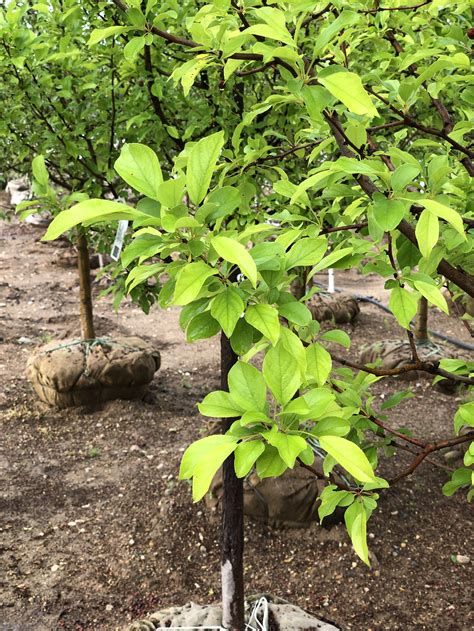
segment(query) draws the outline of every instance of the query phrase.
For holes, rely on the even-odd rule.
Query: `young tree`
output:
[[[467,142],[472,91],[468,82],[471,15],[469,3],[438,0],[407,4],[397,0],[386,5],[371,0],[306,3],[217,1],[206,5],[113,0],[99,4],[107,23],[90,37],[98,42],[120,32],[128,41],[122,50],[147,52],[148,74],[166,64],[165,73],[182,86],[186,108],[211,112],[211,126],[195,141],[194,130],[203,128],[189,121],[171,158],[171,177],[163,177],[160,162],[169,161],[164,150],[154,142],[161,157],[142,144],[125,145],[117,172],[142,197],[136,208],[111,200],[89,199],[58,215],[45,237],[51,239],[78,224],[130,219],[135,227],[132,241],[122,254],[122,266],[129,271],[126,284],[130,291],[154,275],[158,280],[160,306],[183,306],[180,320],[189,342],[222,333],[222,390],[209,394],[200,405],[201,414],[226,419],[225,434],[201,439],[187,449],[181,465],[181,478],[192,478],[194,500],[203,498],[217,469],[225,462],[223,564],[223,625],[230,629],[243,629],[241,479],[254,465],[260,477],[274,477],[299,464],[315,472],[309,438],[317,438],[327,454],[324,465],[330,483],[321,497],[320,517],[345,506],[345,521],[357,554],[367,563],[366,523],[377,504],[379,490],[412,473],[433,451],[472,440],[473,431],[458,435],[463,425],[474,426],[474,403],[461,403],[454,420],[455,436],[436,442],[398,432],[384,412],[404,397],[398,395],[378,412],[369,388],[376,379],[415,370],[474,386],[472,363],[458,362],[451,373],[447,364],[419,360],[410,326],[421,298],[447,311],[441,289],[445,280],[474,297],[472,254],[474,217],[470,200],[473,153]],[[312,290],[297,300],[289,288],[302,267],[310,267],[308,278],[329,267],[348,268],[361,265],[363,273],[379,273],[390,292],[389,307],[412,343],[413,363],[391,370],[357,364],[326,347],[329,341],[347,347],[351,341],[339,330],[322,333],[304,303]],[[411,464],[388,482],[376,476],[377,450],[395,438],[407,442],[416,453]],[[448,495],[472,482],[473,445],[443,491]],[[337,485],[330,472],[336,462],[353,477],[353,486]],[[161,73],[151,87],[145,82],[143,90],[160,95]],[[257,353],[263,358],[262,371],[249,362]]]

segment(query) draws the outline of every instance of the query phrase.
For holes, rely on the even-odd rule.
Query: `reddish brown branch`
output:
[[[418,454],[407,468],[402,471],[389,481],[390,484],[393,484],[399,481],[399,480],[412,474],[419,465],[426,459],[428,455],[436,451],[474,440],[474,432],[470,432],[461,436],[449,439],[438,441],[438,442],[426,445],[424,449]]]

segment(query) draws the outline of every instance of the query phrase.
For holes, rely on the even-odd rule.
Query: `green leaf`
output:
[[[416,201],[426,209],[434,213],[434,214],[448,222],[455,230],[465,238],[464,227],[461,215],[456,211],[445,205],[435,200],[424,199],[420,199]]]
[[[245,309],[245,304],[237,290],[233,287],[229,286],[216,296],[211,304],[211,314],[219,323],[226,336],[230,338],[233,333],[237,323]]]
[[[231,396],[229,392],[221,391],[215,391],[208,394],[198,406],[200,413],[205,416],[220,418],[236,418],[241,416],[244,410],[241,406],[237,404]]]
[[[293,324],[301,326],[307,326],[312,320],[312,315],[310,310],[302,303],[295,301],[296,302],[291,302],[278,306],[278,310],[279,314]]]
[[[44,155],[37,155],[32,161],[32,170],[34,179],[42,186],[45,187],[48,185],[49,180],[49,176],[45,164]]]
[[[193,478],[193,500],[197,503],[208,491],[213,478],[217,471],[230,454],[236,449],[237,443],[237,439],[226,435],[213,435],[201,439],[190,445],[185,452],[182,459],[179,476],[180,479],[186,479]]]
[[[146,219],[147,215],[135,210],[129,206],[114,201],[98,199],[90,199],[79,203],[67,210],[60,212],[52,221],[42,239],[44,241],[53,240],[77,225],[82,224],[89,224],[122,219],[134,220],[141,217]]]
[[[378,115],[377,110],[373,104],[369,95],[363,87],[360,77],[352,72],[342,71],[333,72],[331,67],[331,73],[327,72],[320,72],[318,75],[318,80],[335,98],[339,100],[353,113],[373,117]]]
[[[346,247],[332,252],[321,260],[318,264],[313,267],[309,275],[311,276],[322,270],[327,269],[334,265],[334,264],[350,254],[353,254],[354,251],[352,247]]]
[[[156,194],[156,199],[164,206],[168,208],[173,208],[179,205],[183,197],[185,186],[185,180],[184,175],[175,179],[170,179],[162,182],[158,187]]]
[[[246,248],[242,244],[235,240],[227,237],[216,237],[211,240],[212,246],[220,257],[229,262],[238,265],[244,275],[247,277],[255,288],[257,281],[257,269],[254,261]]]
[[[237,322],[237,323],[230,339],[230,341],[233,351],[239,356],[243,356],[249,351],[253,344],[254,333],[257,333],[254,328],[247,323],[242,317]]]
[[[236,476],[239,478],[245,477],[254,465],[256,461],[265,449],[265,444],[259,440],[250,440],[252,441],[242,442],[236,447],[234,465]]]
[[[415,288],[431,303],[438,307],[442,311],[449,315],[449,311],[448,306],[446,300],[441,292],[437,286],[421,281],[414,280],[414,284]]]
[[[307,448],[307,444],[304,438],[300,436],[285,433],[277,431],[276,425],[272,430],[262,433],[264,437],[272,446],[276,447],[282,460],[289,468],[293,468],[298,455]]]
[[[178,273],[176,277],[176,284],[173,302],[175,305],[184,306],[196,299],[200,292],[206,280],[210,277],[218,273],[218,269],[212,268],[203,261],[197,261],[185,265]]]
[[[321,521],[327,516],[332,514],[340,503],[342,501],[350,497],[353,501],[354,496],[347,491],[338,490],[334,485],[329,485],[324,488],[320,496],[321,503],[318,509],[318,514]]]
[[[428,258],[439,239],[439,223],[437,215],[428,209],[424,209],[421,213],[418,220],[415,231],[419,249],[424,258]]]
[[[265,450],[259,457],[256,462],[256,468],[257,474],[260,479],[271,477],[278,477],[288,468],[281,458],[277,449],[270,445],[266,445]]]
[[[351,341],[349,335],[344,331],[337,329],[334,330],[331,330],[326,332],[321,335],[321,339],[327,341],[333,342],[338,344],[349,350]]]
[[[120,34],[127,31],[129,27],[117,26],[111,26],[105,28],[99,29],[95,29],[92,31],[87,43],[88,46],[92,46],[96,44],[100,41],[108,38],[114,35]]]
[[[341,14],[330,24],[320,30],[316,38],[313,55],[315,57],[320,57],[331,41],[346,27],[357,23],[360,19],[359,15],[355,12],[347,10],[343,10]]]
[[[375,478],[373,470],[364,452],[353,442],[339,436],[321,436],[319,440],[321,447],[329,454],[345,469],[357,480],[361,482],[373,482]]]
[[[397,286],[391,290],[389,302],[388,306],[399,323],[404,328],[409,329],[411,320],[414,318],[417,312],[417,308],[419,297],[418,293],[410,292],[404,288]]]
[[[125,59],[130,62],[134,62],[143,49],[145,45],[145,38],[146,37],[142,36],[131,38],[125,46],[123,50],[123,54]]]
[[[366,530],[367,524],[367,513],[364,505],[360,500],[356,500],[347,508],[344,515],[345,523],[355,551],[358,556],[369,566],[370,566],[368,555],[367,538],[367,534]]]
[[[327,248],[327,239],[324,237],[317,237],[313,238],[305,238],[301,239],[294,244],[286,255],[286,269],[290,269],[297,266],[312,266],[319,262],[322,258]]]
[[[420,173],[421,169],[419,165],[409,164],[402,164],[391,174],[390,179],[392,188],[395,192],[404,190],[408,184],[410,184],[416,176]]]
[[[254,15],[266,24],[255,24],[245,30],[244,34],[251,34],[282,42],[290,46],[295,47],[295,43],[285,24],[285,13],[277,9],[268,7],[254,9]]]
[[[459,488],[465,485],[470,485],[472,482],[472,470],[470,469],[461,467],[461,468],[456,469],[452,475],[451,480],[446,483],[442,488],[442,492],[445,496],[449,497],[453,495]]]
[[[245,320],[251,325],[263,334],[266,338],[270,340],[274,347],[280,337],[280,329],[281,327],[278,316],[278,311],[272,306],[265,304],[258,304],[248,307],[245,313]]]
[[[474,427],[474,401],[471,401],[460,406],[456,412],[454,419],[454,428],[457,435],[464,425]]]
[[[406,203],[402,201],[387,198],[383,195],[377,193],[374,197],[373,211],[376,222],[384,231],[390,231],[395,229],[403,218],[407,209]]]
[[[351,428],[349,421],[339,417],[328,417],[320,420],[319,419],[311,433],[318,437],[325,436],[338,436],[342,437],[347,435]]]
[[[186,170],[186,175],[187,191],[192,202],[197,205],[201,203],[207,193],[219,155],[224,144],[224,131],[219,131],[198,141],[190,150]]]
[[[285,405],[293,396],[301,384],[299,365],[293,356],[279,343],[274,347],[269,349],[265,356],[263,364],[263,375],[266,383],[275,398],[281,405]]]
[[[292,355],[298,366],[301,377],[304,377],[306,369],[306,357],[305,348],[299,337],[291,330],[285,327],[280,327],[280,338],[278,344],[282,346],[290,355]]]
[[[210,312],[206,311],[195,316],[190,322],[186,331],[186,338],[188,342],[193,342],[202,339],[212,337],[220,331],[220,324],[212,316]]]
[[[307,365],[306,372],[307,376],[315,381],[321,387],[326,381],[332,369],[332,362],[331,357],[327,350],[319,343],[315,343],[306,347],[306,357]]]
[[[161,169],[158,158],[152,149],[144,145],[137,143],[128,143],[123,146],[119,157],[116,161],[114,165],[115,170],[123,179],[129,185],[147,197],[154,199],[158,199],[161,184],[163,180]]]
[[[250,411],[264,411],[266,406],[266,388],[264,379],[259,370],[250,364],[239,361],[230,369],[228,377],[229,389],[234,400],[242,409]]]

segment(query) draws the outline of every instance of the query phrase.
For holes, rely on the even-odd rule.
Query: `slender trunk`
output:
[[[78,267],[80,290],[80,313],[81,333],[83,339],[94,339],[95,335],[93,323],[93,315],[91,289],[89,253],[87,240],[83,231],[81,230],[78,236],[76,245],[78,254]]]
[[[243,549],[244,545],[243,518],[243,480],[238,478],[235,474],[234,465],[234,456],[232,455],[223,463],[223,510],[221,536],[221,570],[222,592],[222,626],[230,631],[241,631],[245,628],[244,609]],[[227,337],[221,332],[221,386],[223,390],[228,390],[228,374],[233,365],[237,362],[237,356],[233,351]],[[235,419],[224,419],[223,432],[227,431]]]
[[[417,317],[414,335],[416,342],[425,342],[429,340],[428,331],[428,303],[426,298],[422,296],[419,301]]]

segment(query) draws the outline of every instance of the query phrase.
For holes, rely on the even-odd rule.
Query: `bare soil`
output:
[[[187,346],[178,325],[178,311],[154,309],[148,317],[126,302],[115,316],[107,299],[95,300],[97,334],[138,334],[154,343],[162,353],[162,367],[155,377],[147,401],[113,401],[94,409],[54,410],[39,402],[24,376],[25,362],[34,345],[79,334],[77,315],[78,289],[75,270],[51,265],[59,246],[40,243],[41,229],[28,225],[0,222],[0,630],[112,630],[161,607],[193,600],[204,603],[219,599],[219,521],[202,503],[193,505],[188,484],[177,480],[179,461],[185,447],[206,428],[195,404],[219,383],[217,338]],[[426,463],[386,494],[368,526],[373,560],[371,570],[356,558],[342,527],[276,531],[248,519],[245,528],[246,543],[245,574],[249,593],[271,592],[351,630],[404,630],[469,631],[474,625],[472,614],[472,510],[461,495],[444,499],[440,489],[450,473]],[[438,438],[452,435],[452,418],[462,392],[450,396],[432,388],[428,379],[411,384],[415,395],[392,414],[392,424],[409,426],[417,437]],[[403,335],[391,316],[365,303],[353,332],[353,357],[362,344]],[[346,273],[337,275],[336,281],[354,293],[385,295],[378,281]],[[468,341],[461,323],[433,311],[430,326]],[[381,473],[387,475],[407,466],[411,455],[402,453],[381,465]],[[380,400],[407,384],[382,382],[375,387]],[[451,555],[471,555],[470,564],[455,564]]]

